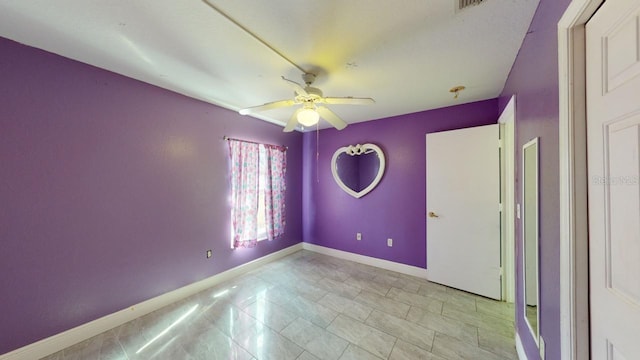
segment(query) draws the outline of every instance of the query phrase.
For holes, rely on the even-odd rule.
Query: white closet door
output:
[[[589,198],[589,218],[591,337],[592,359],[624,360],[640,359],[640,149],[640,0],[611,0],[605,2],[587,25],[587,115]]]

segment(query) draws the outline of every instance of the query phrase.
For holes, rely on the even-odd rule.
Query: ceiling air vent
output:
[[[456,0],[458,3],[458,10],[462,10],[468,7],[472,6],[477,5],[483,2],[485,0]]]

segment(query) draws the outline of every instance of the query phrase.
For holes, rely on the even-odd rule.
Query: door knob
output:
[[[429,217],[434,218],[438,218],[439,216],[432,211],[431,210],[428,214]]]

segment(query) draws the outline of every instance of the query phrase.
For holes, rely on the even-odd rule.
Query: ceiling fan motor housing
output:
[[[323,97],[323,92],[319,89],[314,87],[308,86],[307,87],[306,85],[305,90],[309,96],[308,96],[310,100],[315,100]]]
[[[304,82],[307,86],[309,86],[315,81],[316,77],[316,75],[311,73],[305,73],[301,75]]]

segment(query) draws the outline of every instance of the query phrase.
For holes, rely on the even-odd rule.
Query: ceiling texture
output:
[[[302,70],[318,75],[313,85],[332,97],[371,97],[377,102],[372,105],[327,105],[349,124],[498,97],[502,89],[533,16],[539,0],[484,0],[480,4],[458,9],[460,0],[268,0],[0,0],[0,36],[105,69],[229,109],[236,110],[273,101],[293,98],[293,89],[282,80],[282,76],[301,83]],[[283,126],[296,108],[286,108],[266,111],[252,116]],[[467,87],[456,100],[449,89],[459,85]],[[288,61],[269,48],[265,43],[286,57]],[[330,127],[326,122],[320,121],[320,128]]]

